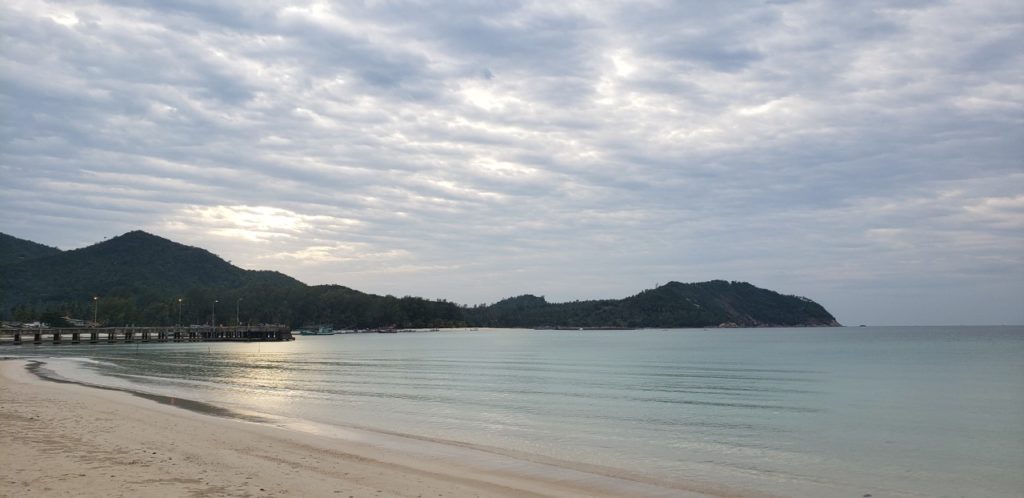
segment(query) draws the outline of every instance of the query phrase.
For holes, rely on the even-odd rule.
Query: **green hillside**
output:
[[[91,318],[95,312],[101,323],[116,325],[133,324],[174,325],[180,320],[184,324],[217,322],[221,324],[234,322],[283,323],[300,326],[306,323],[332,323],[340,327],[423,326],[453,325],[460,312],[453,303],[367,294],[340,286],[308,286],[280,272],[244,270],[203,249],[187,246],[141,231],[134,231],[85,248],[53,254],[0,267],[0,318],[22,320],[35,319],[46,311],[59,311],[75,317]]]
[[[379,296],[336,285],[309,286],[279,272],[244,270],[201,248],[187,246],[137,230],[88,247],[64,252],[4,235],[6,264],[0,265],[0,319],[30,320],[57,314],[89,319],[95,314],[101,323],[111,325],[159,325],[245,322],[249,323],[330,324],[338,328],[479,326],[491,327],[702,327],[732,324],[739,326],[822,326],[839,325],[823,307],[806,298],[784,295],[743,282],[713,281],[687,284],[674,282],[626,298],[550,303],[542,297],[524,295],[503,300],[488,306],[462,307],[447,301],[409,297]]]
[[[469,321],[479,326],[554,327],[701,327],[731,324],[747,327],[770,326],[838,326],[833,316],[818,304],[806,298],[784,295],[743,282],[715,281],[688,284],[673,282],[620,300],[602,300],[549,303],[542,297],[527,295],[507,299],[489,306],[477,307],[468,310]]]
[[[267,275],[238,268],[204,249],[187,246],[141,231],[134,231],[91,246],[32,259],[0,269],[0,281],[8,292],[8,304],[15,305],[31,302],[58,302],[68,300],[87,300],[96,295],[152,293],[178,295],[195,288],[237,288],[258,280],[269,279],[273,285],[302,285],[298,281],[279,273]]]
[[[59,249],[47,246],[34,242],[17,238],[6,234],[0,233],[0,265],[4,265],[14,263],[20,263],[29,260],[46,256],[61,253]]]

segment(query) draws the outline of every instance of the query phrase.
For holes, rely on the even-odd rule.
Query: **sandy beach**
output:
[[[170,406],[127,393],[44,380],[27,370],[25,360],[0,361],[0,478],[0,496],[295,496],[394,497],[613,496],[737,496],[730,491],[671,483],[641,482],[586,469],[570,468],[443,443],[384,434],[368,436],[357,431],[343,431],[330,436]]]

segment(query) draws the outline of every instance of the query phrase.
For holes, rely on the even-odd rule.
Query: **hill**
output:
[[[82,318],[97,315],[102,323],[171,325],[177,323],[192,323],[277,322],[300,326],[306,323],[336,323],[340,326],[369,327],[395,324],[399,326],[444,326],[459,313],[455,304],[420,299],[370,295],[339,286],[309,286],[280,272],[244,270],[203,249],[184,245],[141,231],[134,231],[88,247],[48,255],[0,266],[0,317],[23,320],[34,319],[46,311],[58,311]]]
[[[60,253],[59,249],[34,242],[17,238],[6,234],[0,233],[0,265],[15,263],[20,263],[32,259]]]
[[[372,295],[339,285],[309,286],[280,272],[244,270],[201,248],[187,246],[141,231],[135,231],[83,248],[64,252],[4,235],[6,264],[0,264],[0,318],[27,320],[58,313],[86,319],[96,315],[101,323],[113,325],[158,325],[249,322],[260,323],[287,323],[294,327],[316,323],[331,324],[338,328],[479,326],[504,327],[700,327],[734,324],[738,326],[838,326],[831,314],[809,299],[781,294],[743,282],[712,281],[688,284],[673,282],[626,298],[550,303],[543,297],[524,295],[503,300],[491,305],[466,308],[444,300]]]
[[[506,299],[489,306],[472,308],[469,312],[471,323],[482,326],[553,327],[703,327],[727,324],[745,327],[786,326],[838,326],[836,319],[820,305],[806,298],[784,295],[743,282],[715,281],[688,283],[672,282],[620,300],[601,300],[549,303],[542,297],[527,295]]]
[[[8,302],[15,305],[24,303],[29,299],[44,302],[51,302],[73,299],[89,300],[93,296],[115,293],[130,294],[143,294],[155,291],[172,295],[180,295],[191,289],[199,287],[224,288],[236,288],[261,279],[269,279],[273,285],[296,285],[301,283],[282,274],[266,274],[248,271],[234,266],[204,249],[187,246],[141,231],[135,231],[83,248],[39,257],[0,269],[0,281],[8,292]]]

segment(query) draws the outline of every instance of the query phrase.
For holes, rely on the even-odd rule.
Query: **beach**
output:
[[[701,492],[642,483],[566,469],[537,469],[545,464],[494,455],[474,459],[472,447],[430,448],[430,441],[410,441],[411,452],[355,434],[334,438],[233,417],[204,414],[122,392],[43,380],[26,369],[26,360],[0,361],[0,437],[5,450],[0,453],[0,496],[345,496],[349,497],[620,496],[624,493],[654,496],[728,496],[732,493]]]
[[[1020,494],[1023,432],[1019,422],[1024,400],[1018,385],[1024,368],[1024,329],[963,327],[866,328],[836,329],[732,329],[727,331],[667,330],[552,332],[496,329],[476,333],[384,334],[312,337],[281,343],[203,343],[16,347],[0,351],[10,357],[0,367],[0,496],[584,496],[693,497],[697,496],[930,497],[1001,498]]]

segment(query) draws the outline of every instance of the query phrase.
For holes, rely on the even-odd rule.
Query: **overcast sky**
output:
[[[336,283],[374,293],[445,298],[469,305],[532,292],[553,301],[623,297],[668,281],[737,280],[817,300],[846,324],[1024,323],[1024,4],[1018,0],[810,2],[397,2],[147,1],[3,1],[0,10],[0,231],[64,249],[78,248],[136,228],[205,248],[244,268],[279,270],[311,284]]]

